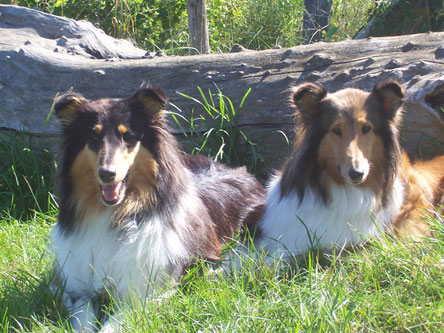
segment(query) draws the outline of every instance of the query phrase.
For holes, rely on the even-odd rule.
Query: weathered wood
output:
[[[0,5],[0,30],[1,28],[0,40],[2,44],[2,50],[12,47],[19,48],[23,46],[37,50],[41,53],[47,53],[48,60],[57,53],[63,53],[71,55],[78,55],[96,59],[119,58],[131,59],[134,58],[141,58],[146,55],[146,51],[134,47],[129,41],[123,40],[115,39],[107,35],[101,30],[94,27],[91,23],[84,21],[76,21],[48,14],[32,9],[14,6]]]
[[[188,27],[189,33],[189,42],[191,47],[195,49],[201,54],[206,54],[210,53],[208,30],[207,16],[206,11],[206,0],[187,0]],[[195,54],[196,52],[191,51]]]
[[[443,53],[444,33],[431,33],[407,36],[344,41],[337,43],[318,43],[291,48],[239,53],[200,55],[189,57],[157,57],[153,59],[92,59],[90,53],[68,53],[62,45],[58,46],[56,42],[66,34],[69,47],[78,47],[77,41],[85,38],[78,22],[16,7],[0,5],[0,127],[24,131],[32,135],[57,140],[60,129],[53,115],[45,122],[55,96],[71,89],[82,93],[88,98],[111,97],[123,97],[131,94],[145,81],[164,89],[170,97],[170,102],[182,110],[187,117],[193,108],[200,112],[200,106],[177,94],[179,92],[199,98],[198,85],[205,92],[216,92],[216,86],[238,106],[248,88],[252,89],[239,116],[239,123],[247,134],[255,141],[262,143],[264,156],[273,167],[279,166],[279,160],[288,154],[287,144],[279,131],[286,133],[291,139],[293,134],[292,111],[288,100],[290,87],[305,81],[323,83],[331,92],[345,87],[355,87],[370,91],[375,83],[385,79],[398,79],[405,84],[409,97],[406,107],[403,135],[403,145],[412,153],[420,147],[422,152],[443,152],[444,142],[444,114],[441,110],[444,90],[444,57]],[[42,31],[53,30],[58,32],[57,37],[48,37]],[[90,24],[96,36],[100,34]],[[174,130],[179,133],[179,129],[173,124]],[[169,109],[175,111],[170,103]]]

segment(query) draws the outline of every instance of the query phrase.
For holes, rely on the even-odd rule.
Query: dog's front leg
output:
[[[122,331],[121,320],[122,320],[120,311],[118,311],[114,314],[109,316],[109,318],[105,321],[100,330],[99,333],[117,333]]]
[[[97,331],[97,326],[95,325],[96,319],[96,315],[93,302],[91,298],[85,295],[80,296],[71,294],[72,295],[67,295],[66,300],[67,309],[70,315],[70,321],[73,331],[78,332],[93,332]]]

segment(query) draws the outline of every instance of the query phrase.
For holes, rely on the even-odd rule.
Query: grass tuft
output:
[[[245,101],[250,93],[251,89],[247,90],[239,104],[239,106],[235,106],[231,99],[223,94],[216,85],[216,93],[213,93],[210,89],[206,95],[199,86],[197,87],[200,96],[197,98],[181,93],[180,95],[192,101],[202,109],[196,113],[194,108],[192,109],[190,119],[186,118],[182,115],[182,111],[173,104],[170,104],[176,108],[177,112],[170,112],[172,117],[181,130],[185,138],[186,145],[191,147],[190,154],[200,154],[211,157],[215,160],[230,166],[246,166],[250,172],[257,173],[266,166],[259,152],[259,145],[249,139],[239,125],[239,116]]]
[[[3,135],[0,141],[0,155],[3,159],[0,163],[0,215],[13,217],[17,219],[28,219],[39,214],[53,211],[56,207],[56,202],[52,193],[54,168],[52,155],[46,151],[35,152],[32,146],[31,140],[22,133],[13,132]]]

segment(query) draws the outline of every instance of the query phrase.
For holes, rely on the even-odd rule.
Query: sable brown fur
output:
[[[344,138],[348,127],[357,129],[351,135],[357,135],[358,153],[366,154],[364,150],[369,151],[365,157],[370,161],[370,171],[365,181],[355,186],[371,188],[380,204],[381,209],[387,205],[387,197],[392,189],[395,178],[400,177],[405,188],[405,193],[402,207],[392,222],[393,230],[399,233],[421,235],[431,235],[430,229],[423,218],[427,211],[436,207],[443,202],[444,165],[444,156],[427,161],[411,162],[406,153],[402,151],[399,141],[399,133],[402,117],[402,104],[406,97],[404,87],[395,81],[387,81],[374,87],[370,94],[354,89],[346,89],[330,95],[322,85],[309,83],[296,87],[292,95],[292,100],[296,107],[297,135],[292,154],[282,169],[281,198],[296,193],[302,202],[306,187],[312,188],[318,195],[319,199],[328,205],[330,199],[329,186],[331,182],[340,185],[345,183],[344,177],[338,171],[338,166],[332,162],[340,144],[334,142]],[[358,122],[370,128],[368,134],[359,134]],[[351,146],[344,146],[348,153]],[[332,132],[340,133],[335,136]]]
[[[419,161],[412,163],[406,153],[403,153],[401,165],[401,170],[407,189],[405,198],[405,202],[399,215],[394,222],[394,230],[401,234],[434,236],[424,216],[430,214],[430,210],[442,208],[444,196],[444,156],[425,161]]]

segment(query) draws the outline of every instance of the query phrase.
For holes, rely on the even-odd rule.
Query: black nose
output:
[[[114,169],[108,168],[100,168],[98,171],[99,178],[104,182],[107,183],[114,181],[116,175],[116,171]]]
[[[356,170],[354,169],[350,169],[349,172],[350,179],[353,181],[359,181],[363,179],[364,173]]]

